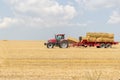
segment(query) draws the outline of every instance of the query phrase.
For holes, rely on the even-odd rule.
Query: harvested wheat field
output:
[[[112,48],[104,49],[105,48],[100,49],[94,48],[83,48],[77,47],[65,49],[56,48],[52,49],[47,49],[46,46],[42,45],[44,44],[44,41],[9,41],[5,40],[7,41],[0,41],[0,80],[119,80],[120,78],[120,45],[113,46]]]

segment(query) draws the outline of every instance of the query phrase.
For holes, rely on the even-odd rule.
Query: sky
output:
[[[0,0],[0,40],[46,40],[54,37],[55,34],[63,33],[66,34],[66,37],[71,36],[77,38],[80,36],[85,36],[87,32],[103,32],[114,33],[115,35],[115,39],[116,41],[120,41],[120,0]]]

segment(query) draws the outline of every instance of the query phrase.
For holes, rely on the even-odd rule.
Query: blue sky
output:
[[[77,38],[80,36],[85,36],[86,32],[105,32],[114,33],[115,35],[115,39],[116,41],[120,41],[120,1],[118,0],[0,0],[0,39],[3,40],[5,39],[10,40],[46,40],[52,37],[54,37],[54,34],[61,33],[65,33],[67,37],[68,36],[72,36],[76,38]]]

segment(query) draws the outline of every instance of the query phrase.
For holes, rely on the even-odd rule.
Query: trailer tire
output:
[[[109,43],[105,45],[105,48],[111,48],[113,46]]]
[[[96,46],[96,48],[100,48],[100,46]]]
[[[100,48],[105,48],[105,44],[103,43],[101,43],[100,46]]]

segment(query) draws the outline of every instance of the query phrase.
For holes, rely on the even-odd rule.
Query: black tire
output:
[[[67,42],[69,41],[64,40],[62,42],[61,40],[59,47],[62,48],[68,48],[69,43]]]
[[[100,48],[100,46],[96,46],[96,48]]]
[[[54,46],[54,44],[52,43],[47,43],[47,48],[53,48]]]
[[[105,48],[105,44],[103,43],[101,43],[100,46],[100,48]]]
[[[111,48],[113,46],[109,43],[105,45],[105,48]]]

